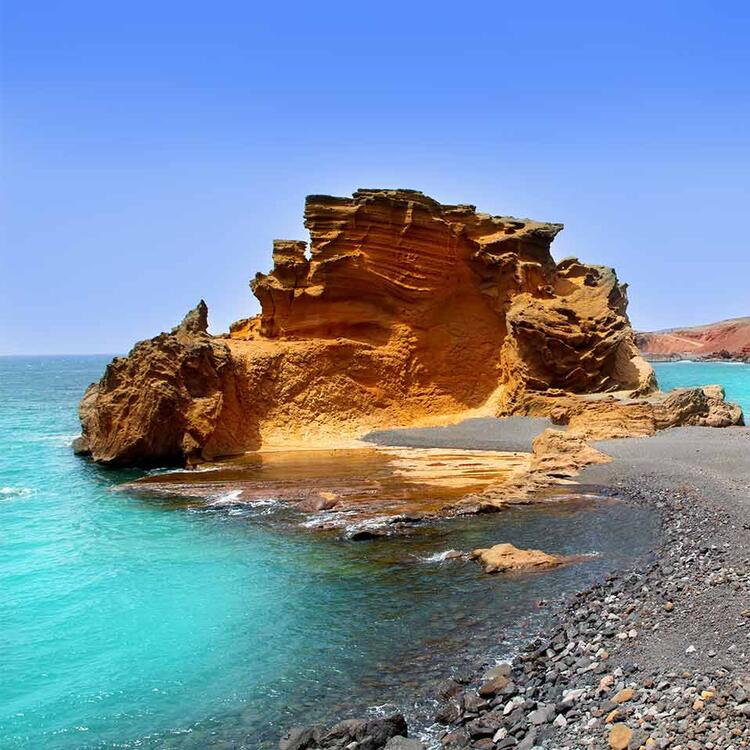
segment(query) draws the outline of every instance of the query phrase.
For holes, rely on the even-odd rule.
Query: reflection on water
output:
[[[126,486],[127,490],[141,493],[199,498],[213,504],[234,504],[268,502],[269,498],[296,505],[302,512],[326,512],[309,520],[307,525],[328,526],[351,525],[374,517],[405,516],[415,519],[445,511],[470,492],[480,490],[489,485],[501,484],[528,466],[529,454],[440,448],[376,448],[368,446],[360,449],[289,451],[256,453],[206,466],[197,471],[180,471],[151,475]]]

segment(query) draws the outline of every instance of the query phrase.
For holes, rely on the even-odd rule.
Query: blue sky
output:
[[[118,3],[5,0],[2,23],[2,255],[0,270],[0,353],[117,352],[172,325],[202,296],[208,301],[213,331],[258,310],[247,283],[257,270],[268,270],[272,238],[305,238],[301,211],[307,193],[349,194],[358,187],[411,187],[447,202],[470,202],[487,211],[566,223],[553,249],[557,258],[575,254],[587,261],[612,265],[630,286],[631,318],[640,329],[698,323],[749,314],[750,255],[745,230],[750,191],[750,4],[733,2],[629,3],[355,3],[139,2]]]

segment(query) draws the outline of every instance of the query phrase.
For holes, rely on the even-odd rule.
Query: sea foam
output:
[[[461,553],[454,549],[449,549],[440,552],[436,552],[432,554],[423,556],[418,556],[418,560],[429,563],[437,563],[446,561],[451,557]]]
[[[242,490],[233,490],[231,491],[214,496],[207,505],[210,507],[214,507],[229,506],[237,504],[242,494]]]
[[[24,487],[18,487],[2,486],[0,489],[0,499],[9,499],[15,497],[21,497],[30,495],[34,491],[30,488]]]

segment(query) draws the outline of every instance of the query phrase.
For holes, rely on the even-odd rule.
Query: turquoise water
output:
[[[703,363],[684,361],[653,364],[660,387],[663,391],[685,386],[697,386],[709,384],[720,384],[724,386],[729,400],[740,404],[745,414],[746,423],[750,418],[750,365],[739,363],[709,362]]]
[[[78,429],[76,407],[85,386],[101,374],[106,357],[0,358],[0,747],[63,750],[85,748],[274,748],[281,730],[295,723],[335,719],[388,703],[404,708],[416,723],[426,714],[418,699],[426,683],[445,677],[451,665],[476,664],[488,655],[507,654],[541,614],[535,603],[575,589],[648,550],[654,537],[652,517],[615,502],[580,503],[548,509],[530,508],[494,515],[437,523],[408,538],[354,543],[300,527],[284,507],[201,509],[182,502],[148,500],[109,490],[138,473],[107,471],[73,456],[68,445]],[[503,540],[563,553],[600,552],[597,558],[538,576],[487,577],[472,563],[436,562],[429,557],[451,547],[466,549]]]

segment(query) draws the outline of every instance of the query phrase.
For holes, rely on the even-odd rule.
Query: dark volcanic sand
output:
[[[672,524],[688,513],[695,518],[685,530],[696,549],[709,548],[714,545],[727,550],[721,565],[749,573],[750,546],[750,428],[717,429],[693,427],[684,427],[665,431],[651,437],[598,442],[596,446],[616,459],[610,464],[591,467],[582,474],[580,480],[622,489],[626,495],[640,490],[646,503],[650,494],[676,493],[686,498],[683,502],[685,513],[676,512]],[[725,661],[731,644],[738,648],[729,658],[747,664],[750,653],[750,618],[739,617],[739,613],[750,608],[750,591],[747,586],[738,588],[701,585],[700,576],[673,615],[665,619],[658,632],[643,635],[634,651],[642,654],[642,659],[666,669],[711,668],[719,656]],[[696,652],[689,656],[684,653],[689,644],[695,646]],[[716,657],[707,656],[712,649],[718,652]],[[662,557],[668,559],[670,550],[666,548]]]
[[[382,445],[421,448],[453,448],[469,450],[484,450],[529,452],[534,438],[550,426],[561,430],[545,418],[509,417],[504,419],[488,418],[475,418],[453,425],[422,428],[408,428],[374,431],[363,437],[366,441]]]

